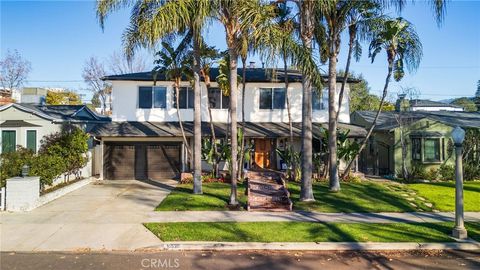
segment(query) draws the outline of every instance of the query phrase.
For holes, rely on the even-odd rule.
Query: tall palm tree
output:
[[[192,35],[193,58],[194,96],[194,183],[193,194],[202,194],[201,173],[201,109],[200,66],[200,38],[206,21],[212,14],[212,6],[209,0],[192,0],[152,1],[144,0],[135,2],[122,0],[97,0],[97,15],[102,26],[108,14],[123,7],[128,7],[132,6],[132,12],[129,26],[124,33],[123,39],[126,56],[130,58],[138,47],[153,48],[162,39],[191,31]]]
[[[155,54],[159,57],[154,63],[158,65],[153,68],[154,80],[154,84],[157,77],[157,73],[163,74],[166,80],[170,80],[173,81],[173,86],[175,90],[176,102],[176,108],[177,116],[182,135],[183,142],[188,152],[189,157],[193,158],[191,149],[190,149],[188,141],[186,137],[184,128],[183,123],[180,112],[179,98],[180,94],[180,86],[182,78],[185,74],[185,66],[187,47],[187,43],[189,43],[188,35],[179,46],[175,50],[170,43],[166,42],[161,42],[163,49]]]
[[[400,81],[404,76],[405,72],[404,67],[406,66],[408,71],[415,71],[418,67],[423,54],[422,51],[422,45],[413,25],[409,22],[402,18],[388,19],[379,22],[377,27],[372,34],[372,39],[369,46],[369,56],[373,62],[378,54],[384,49],[387,56],[388,70],[380,103],[374,119],[365,139],[358,150],[356,155],[352,160],[358,157],[365,147],[375,127],[386,97],[387,96],[389,83],[393,74],[395,81]]]

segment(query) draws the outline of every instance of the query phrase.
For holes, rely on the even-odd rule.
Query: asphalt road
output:
[[[21,270],[38,269],[44,270],[51,269],[71,270],[84,269],[113,269],[117,270],[126,269],[209,269],[222,270],[230,269],[234,270],[251,269],[283,270],[290,269],[333,269],[337,270],[346,269],[474,269],[480,269],[480,251],[470,252],[449,251],[373,252],[301,252],[297,251],[283,252],[270,252],[263,251],[259,252],[135,252],[127,253],[123,252],[85,253],[0,253],[0,269],[5,270],[17,269]]]

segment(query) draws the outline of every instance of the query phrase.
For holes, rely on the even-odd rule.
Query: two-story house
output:
[[[175,92],[172,82],[159,75],[154,82],[151,72],[106,76],[104,79],[112,84],[112,122],[99,125],[91,132],[100,142],[103,154],[103,179],[146,179],[171,178],[188,169],[190,161],[183,142],[177,115]],[[263,168],[280,169],[282,163],[276,152],[276,148],[283,148],[289,141],[289,120],[286,105],[286,96],[288,92],[291,107],[291,116],[293,124],[294,149],[301,151],[301,127],[302,93],[301,74],[296,71],[289,71],[289,90],[285,89],[283,73],[261,68],[249,68],[246,73],[245,106],[245,137],[253,148],[253,158],[247,167],[252,166]],[[202,129],[202,136],[209,137],[211,133],[209,121],[208,103],[210,104],[212,117],[217,138],[222,139],[228,135],[229,113],[229,97],[223,95],[215,81],[219,71],[212,67],[210,76],[213,80],[207,92],[206,85],[202,83],[201,103]],[[188,139],[193,141],[193,90],[189,82],[185,80],[182,84],[179,99],[180,114]],[[322,128],[327,127],[328,117],[328,96],[323,89],[324,94],[313,92],[313,133],[316,141],[322,135]],[[351,137],[361,137],[365,135],[365,129],[350,125],[349,98],[349,88],[347,84],[339,119],[341,128],[349,129]],[[238,85],[239,96],[237,101],[239,128],[242,121],[242,84]],[[348,82],[355,83],[355,79]]]

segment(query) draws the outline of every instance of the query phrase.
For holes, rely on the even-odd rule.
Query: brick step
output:
[[[288,203],[288,197],[286,196],[268,196],[256,195],[252,195],[247,199],[249,199],[249,203],[253,204],[266,203]]]
[[[278,184],[274,184],[256,183],[249,183],[249,186],[251,190],[283,190],[283,186]]]
[[[262,211],[277,212],[281,212],[290,211],[289,207],[285,205],[286,206],[264,207],[252,207],[252,205],[249,209],[249,211]]]
[[[269,197],[269,196],[286,197],[286,193],[284,191],[280,190],[250,190],[250,193],[248,193],[252,196],[256,196]]]

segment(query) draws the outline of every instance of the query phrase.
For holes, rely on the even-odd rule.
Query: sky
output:
[[[0,0],[0,57],[4,57],[8,50],[17,50],[23,57],[31,62],[32,70],[25,86],[54,87],[66,87],[82,93],[89,93],[81,75],[85,61],[92,55],[104,60],[115,51],[122,51],[122,34],[129,22],[129,10],[125,9],[114,13],[108,17],[103,31],[96,18],[94,1],[10,1]],[[476,90],[476,84],[480,77],[480,1],[448,1],[447,13],[443,23],[439,28],[434,19],[430,7],[426,2],[418,0],[406,7],[401,16],[414,24],[423,45],[423,58],[417,71],[411,74],[407,73],[403,81],[391,83],[389,99],[394,99],[401,88],[414,87],[420,93],[419,97],[435,100],[442,100],[465,96],[473,96]],[[368,82],[373,94],[380,94],[385,80],[386,72],[386,56],[382,52],[372,64],[368,56],[368,46],[364,43],[362,59],[358,62],[353,62],[351,69],[357,74],[361,73]],[[208,43],[220,49],[225,49],[225,40],[223,28],[214,22],[208,29],[206,36]],[[346,44],[343,44],[339,59],[338,69],[344,69],[346,54]],[[153,64],[153,54],[146,52],[148,62]],[[256,61],[259,67],[261,61],[258,57],[253,56],[249,60]],[[387,15],[398,16],[393,10]],[[326,71],[326,67],[321,68]]]

